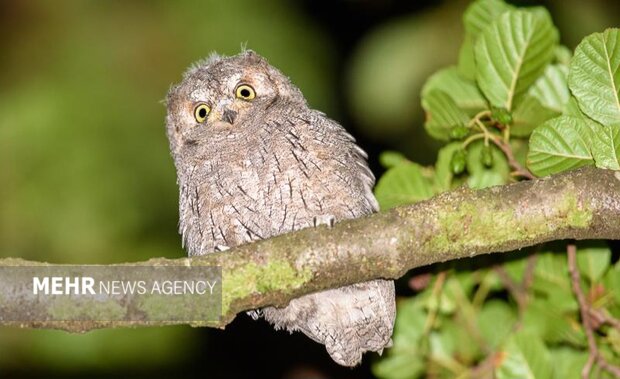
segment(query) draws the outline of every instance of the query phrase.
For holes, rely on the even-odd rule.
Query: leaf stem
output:
[[[533,174],[519,163],[516,159],[510,146],[510,144],[505,142],[496,136],[492,136],[491,140],[505,155],[508,160],[509,165],[514,169],[513,175],[520,176],[531,180],[537,178]]]
[[[478,133],[469,137],[463,142],[462,147],[464,149],[470,144],[475,141],[482,138],[486,138],[486,135],[483,133]]]

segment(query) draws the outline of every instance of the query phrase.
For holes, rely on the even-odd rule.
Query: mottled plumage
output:
[[[301,92],[280,72],[255,53],[248,51],[226,58],[214,56],[193,66],[184,76],[183,81],[171,89],[167,99],[167,131],[177,172],[180,195],[180,232],[189,255],[200,255],[307,227],[365,215],[377,211],[378,205],[372,193],[374,178],[366,163],[366,155],[343,128],[320,112],[309,108]],[[323,343],[334,360],[343,365],[352,366],[358,364],[364,351],[380,351],[389,344],[395,316],[394,286],[392,281],[376,280],[304,296],[293,300],[284,308],[267,307],[262,310],[263,316],[277,328],[301,331],[317,342]]]

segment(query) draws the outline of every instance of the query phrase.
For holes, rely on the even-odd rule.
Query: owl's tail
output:
[[[307,295],[293,300],[284,308],[267,307],[263,309],[265,319],[274,325],[276,329],[285,329],[291,331],[300,331],[317,342],[324,344],[332,359],[341,365],[350,367],[358,365],[361,361],[363,353],[370,351],[382,352],[385,347],[390,347],[395,317],[395,298],[394,281],[375,280]]]

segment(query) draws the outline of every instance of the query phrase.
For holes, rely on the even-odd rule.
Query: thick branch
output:
[[[377,278],[398,278],[410,269],[438,262],[488,253],[506,252],[552,240],[569,239],[620,239],[620,172],[585,168],[551,177],[476,191],[465,188],[442,194],[427,201],[354,220],[344,221],[330,229],[325,226],[307,229],[198,258],[173,260],[155,259],[139,264],[150,265],[214,265],[222,267],[223,277],[222,320],[215,323],[195,323],[191,325],[223,327],[242,311],[269,305],[283,306],[291,299],[308,293]],[[164,323],[145,320],[138,323],[74,322],[70,323],[46,322],[16,324],[22,327],[50,327],[81,331],[99,327],[127,325],[160,325]],[[15,259],[0,260],[0,265],[25,265],[34,263]],[[4,301],[19,302],[19,298],[5,298]]]

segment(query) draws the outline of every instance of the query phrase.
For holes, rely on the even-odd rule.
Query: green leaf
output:
[[[442,339],[454,341],[453,343],[454,347],[454,355],[458,358],[461,363],[468,364],[473,364],[476,359],[480,357],[481,353],[479,344],[475,343],[463,343],[463,341],[471,341],[473,337],[468,331],[468,328],[463,326],[464,320],[457,317],[455,318],[446,319],[442,321],[441,328]],[[448,345],[449,341],[444,343]]]
[[[554,50],[558,40],[558,34],[547,12],[510,11],[503,14],[488,27],[478,39],[475,46],[476,74],[478,84],[485,96],[493,106],[505,108],[510,111],[521,101],[528,89],[544,71],[546,66],[553,58]]]
[[[582,346],[586,341],[585,336],[581,328],[574,327],[578,322],[574,316],[577,312],[566,313],[561,311],[555,307],[558,302],[552,302],[547,298],[537,298],[527,304],[522,320],[524,331],[540,336],[545,342],[553,344],[567,343],[576,346]]]
[[[551,288],[558,288],[564,291],[571,292],[571,287],[569,279],[568,268],[566,257],[563,253],[546,252],[538,254],[535,270],[535,280],[533,284],[534,288],[547,294]]]
[[[393,379],[411,379],[416,378],[425,371],[426,366],[423,360],[424,352],[421,344],[421,340],[427,316],[422,307],[420,301],[415,298],[411,298],[398,303],[397,310],[397,316],[395,324],[393,339],[394,345],[388,350],[387,355],[373,366],[373,372],[378,378]]]
[[[595,121],[590,118],[581,111],[575,98],[571,97],[565,108],[565,114],[578,118],[589,127],[590,131],[591,141],[590,148],[596,167],[616,170],[620,170],[620,128],[614,127],[606,127]]]
[[[508,182],[510,170],[505,156],[494,144],[491,148],[493,167],[486,167],[482,161],[482,157],[484,146],[483,141],[478,141],[469,145],[467,157],[467,170],[469,174],[467,181],[470,188],[474,189],[478,189],[504,184]]]
[[[495,373],[498,379],[548,379],[552,378],[552,367],[551,357],[546,347],[537,335],[528,333],[519,332],[511,337],[509,341],[505,344],[503,351],[503,359],[496,369]]]
[[[501,0],[476,0],[469,6],[464,13],[463,18],[464,25],[466,32],[475,38],[481,33],[494,21],[501,15],[507,11],[514,9],[515,8]]]
[[[460,75],[469,80],[475,81],[475,76],[476,68],[475,70],[474,47],[474,38],[470,34],[466,32],[463,42],[460,48],[459,53],[457,68]]]
[[[596,167],[616,170],[620,170],[620,126],[616,127],[606,127],[594,121],[590,120],[589,124],[592,131],[592,142],[591,149]]]
[[[382,166],[387,169],[397,166],[401,164],[410,162],[402,153],[395,151],[383,151],[379,157],[379,161]]]
[[[426,116],[425,127],[428,133],[433,137],[440,140],[449,140],[451,135],[451,129],[457,126],[466,125],[469,121],[468,114],[461,110],[451,97],[442,91],[435,89],[429,91],[422,96],[422,105],[425,111]]]
[[[551,350],[550,352],[554,366],[553,379],[581,379],[581,371],[585,365],[588,359],[588,352],[567,347],[559,347],[561,348]]]
[[[417,348],[419,345],[419,340],[422,336],[427,316],[425,311],[424,311],[422,302],[414,297],[405,300],[398,303],[397,310],[397,314],[398,316],[395,322],[394,333],[395,331],[394,348],[396,350]]]
[[[527,265],[527,259],[521,258],[523,259],[511,259],[506,261],[502,265],[504,269],[515,282],[522,283]]]
[[[579,167],[594,164],[593,157],[590,151],[591,141],[591,131],[587,124],[578,118],[566,116],[562,116],[549,120],[534,130],[531,136],[528,157],[528,166],[532,172],[538,176],[543,176]]]
[[[578,249],[577,260],[578,265],[582,274],[590,280],[590,282],[598,282],[603,276],[611,264],[611,249],[605,244],[600,243],[587,247]]]
[[[515,310],[508,305],[505,301],[495,300],[489,300],[482,308],[477,319],[479,329],[483,338],[488,343],[490,348],[494,349],[503,343],[512,330],[513,326],[517,319]]]
[[[465,30],[465,36],[459,52],[458,67],[458,72],[465,78],[475,81],[476,77],[476,68],[474,54],[474,48],[475,42],[479,35],[498,17],[505,12],[515,8],[501,0],[476,0],[470,4],[464,14],[463,18]]]
[[[571,95],[563,111],[565,116],[569,116],[579,118],[585,121],[587,119],[592,120],[584,114],[583,113],[579,107],[578,103],[575,97]]]
[[[559,116],[560,113],[543,105],[538,98],[528,93],[523,99],[523,101],[518,105],[513,114],[513,122],[510,130],[511,136],[522,137],[528,137],[536,127],[553,118]]]
[[[603,279],[603,282],[607,292],[612,295],[615,299],[615,303],[620,307],[620,260],[612,268],[608,270]]]
[[[608,29],[604,32],[593,34],[583,39],[576,49],[570,66],[569,83],[570,89],[577,99],[581,110],[591,118],[606,126],[620,127],[620,29]]]
[[[607,338],[611,347],[616,354],[620,356],[620,330],[613,328],[611,328],[608,333]]]
[[[467,79],[459,74],[458,69],[453,66],[438,71],[429,78],[422,89],[422,97],[426,97],[431,90],[438,90],[443,92],[450,97],[459,108],[465,111],[468,115],[473,116],[482,110],[487,109],[487,104],[486,100],[478,88],[475,81]]]
[[[549,65],[545,70],[544,74],[540,77],[536,81],[529,91],[531,95],[538,99],[542,106],[561,114],[570,97],[568,86],[568,67],[561,65]]]
[[[383,211],[399,205],[412,203],[430,198],[434,194],[431,179],[424,174],[422,167],[414,163],[404,163],[389,169],[379,180],[375,189],[375,195]]]
[[[405,354],[395,354],[383,358],[373,365],[372,369],[373,373],[377,378],[386,379],[415,379],[425,372],[426,365],[422,358],[422,356],[413,354],[409,355]]]

